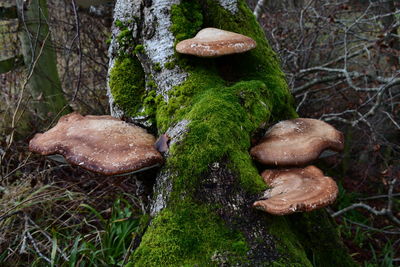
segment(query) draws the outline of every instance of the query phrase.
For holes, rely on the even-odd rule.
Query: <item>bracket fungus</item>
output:
[[[296,212],[306,211],[310,211],[332,204],[336,199],[338,192],[338,187],[333,179],[324,175],[321,170],[314,166],[309,166],[305,168],[278,170],[267,170],[262,173],[262,176],[265,182],[272,187],[265,192],[265,199],[256,201],[253,205],[254,207],[275,215],[284,215]]]
[[[242,53],[250,50],[256,47],[256,42],[251,38],[241,34],[236,33],[215,28],[205,28],[198,32],[194,38],[184,40],[180,42],[176,45],[176,51],[183,54],[187,54],[194,55],[200,57],[217,57],[231,54]]]
[[[77,113],[71,113],[60,118],[56,126],[42,134],[36,134],[29,144],[29,149],[34,152],[45,155],[61,154],[70,163],[84,168],[91,171],[106,175],[111,175],[135,172],[142,169],[146,169],[160,165],[163,161],[161,154],[154,148],[155,138],[143,129],[139,127],[109,116],[83,116]]]
[[[297,166],[306,164],[318,158],[324,149],[330,149],[338,152],[344,150],[344,141],[343,134],[332,126],[320,120],[304,118],[297,118],[297,119],[281,121],[269,129],[259,144],[253,147],[250,152],[251,156],[258,161],[266,165],[287,166]]]

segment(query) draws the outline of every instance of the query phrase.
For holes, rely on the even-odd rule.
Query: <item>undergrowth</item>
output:
[[[117,178],[107,178],[96,176],[85,171],[73,169],[67,166],[33,158],[30,164],[26,165],[12,175],[3,180],[0,192],[0,266],[123,266],[132,251],[132,246],[136,236],[141,231],[142,213],[140,202],[134,195],[136,187],[133,177]],[[27,171],[34,164],[37,169]],[[39,165],[46,166],[44,169]]]

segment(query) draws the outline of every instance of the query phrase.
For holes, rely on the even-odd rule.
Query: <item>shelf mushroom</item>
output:
[[[305,168],[278,170],[267,170],[262,173],[263,180],[272,187],[265,192],[265,199],[256,201],[253,205],[256,208],[275,215],[283,215],[290,214],[295,212],[310,211],[332,204],[336,199],[338,192],[338,187],[333,179],[324,175],[321,170],[314,166],[309,166]]]
[[[205,28],[198,32],[194,38],[184,40],[180,42],[176,45],[176,51],[183,54],[187,54],[194,55],[200,57],[217,57],[231,54],[242,53],[250,50],[256,47],[256,42],[251,38],[241,34],[236,33],[215,28]]]
[[[266,165],[287,166],[297,166],[306,164],[318,158],[324,149],[328,149],[339,152],[344,149],[344,141],[343,134],[332,126],[320,120],[305,118],[297,118],[297,119],[281,121],[269,129],[259,144],[253,147],[250,152],[251,156],[256,160]]]
[[[160,165],[163,161],[161,154],[154,148],[155,138],[140,127],[130,124],[109,116],[83,116],[77,113],[71,113],[60,118],[56,126],[42,134],[36,134],[29,144],[29,149],[34,152],[45,155],[61,154],[70,163],[104,175],[111,175],[134,172],[144,168],[148,168]]]

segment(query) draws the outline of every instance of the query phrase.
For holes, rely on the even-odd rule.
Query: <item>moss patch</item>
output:
[[[111,93],[116,103],[120,108],[124,110],[127,115],[132,117],[136,115],[141,107],[144,95],[145,95],[145,86],[144,73],[140,64],[140,63],[136,57],[132,56],[133,57],[119,57],[116,61],[110,73],[110,79],[109,84],[111,91]]]
[[[175,66],[175,62],[173,61],[169,62],[168,62],[164,64],[164,66],[166,69],[170,69],[170,70],[174,68]]]
[[[239,10],[237,15],[233,15],[228,11],[220,7],[218,1],[208,0],[203,0],[203,7],[207,9],[207,16],[205,17],[203,27],[214,27],[243,34],[252,38],[256,41],[258,47],[246,53],[229,56],[229,65],[233,66],[230,70],[230,75],[234,76],[238,80],[262,80],[267,86],[271,94],[270,97],[275,100],[271,115],[271,120],[274,121],[281,119],[292,118],[298,116],[293,108],[294,101],[289,91],[283,72],[281,71],[280,62],[276,54],[270,47],[265,37],[264,31],[259,25],[245,1],[238,0],[238,8]],[[226,67],[224,63],[228,57],[222,57],[217,60],[217,64]]]
[[[145,235],[140,246],[134,253],[131,266],[215,266],[220,265],[222,259],[218,259],[218,255],[222,255],[226,264],[233,262],[238,263],[246,254],[248,248],[244,239],[240,233],[229,230],[224,224],[218,216],[214,215],[210,209],[187,200],[183,200],[180,204],[173,207],[164,209],[152,222]]]
[[[109,84],[111,93],[117,106],[124,111],[127,116],[133,117],[137,115],[142,115],[139,112],[143,105],[144,100],[152,91],[146,92],[145,81],[145,75],[140,62],[136,56],[137,53],[143,53],[144,49],[143,45],[135,43],[131,29],[136,22],[133,20],[124,21],[116,20],[114,25],[119,28],[119,33],[116,39],[120,47],[117,53],[117,58],[111,71]]]
[[[193,37],[200,29],[202,25],[203,21],[203,15],[198,2],[192,1],[182,1],[182,3],[178,5],[173,5],[171,9],[171,17],[173,20],[173,24],[170,30],[174,35],[176,39],[176,42]]]
[[[290,225],[293,230],[294,228],[298,240],[301,240],[309,259],[313,264],[313,266],[330,266],[334,267],[336,266],[351,267],[358,266],[349,255],[344,246],[339,238],[339,233],[332,219],[325,210],[319,210],[307,213],[300,213],[289,216]]]
[[[309,260],[299,239],[296,235],[291,229],[286,216],[271,216],[271,215],[267,217],[266,222],[269,226],[270,233],[276,238],[277,242],[278,249],[281,253],[281,257],[278,262],[274,262],[273,266],[296,266],[300,267],[313,266]]]
[[[161,102],[158,107],[156,119],[158,128],[162,132],[175,123],[183,119],[190,120],[189,130],[184,143],[175,148],[171,148],[171,156],[169,162],[180,174],[174,182],[176,192],[193,190],[202,174],[207,170],[209,164],[225,157],[232,163],[232,168],[237,171],[240,185],[250,192],[259,192],[266,187],[261,179],[248,154],[251,135],[262,123],[271,120],[283,119],[296,116],[292,106],[293,101],[275,55],[269,46],[251,11],[240,0],[240,10],[237,16],[233,16],[214,1],[202,1],[202,5],[193,1],[182,1],[181,5],[173,5],[171,15],[173,25],[171,29],[177,40],[193,37],[201,27],[210,26],[224,28],[228,30],[240,31],[256,39],[258,46],[253,52],[231,57],[223,57],[217,60],[196,58],[191,56],[176,55],[175,63],[188,72],[189,76],[186,81],[169,92],[169,103]],[[226,60],[234,63],[233,74],[244,72],[240,76],[239,82],[228,81],[219,75],[219,62]]]
[[[182,190],[187,192],[196,188],[198,180],[192,178],[201,177],[202,173],[206,172],[210,163],[218,161],[225,156],[232,162],[232,166],[239,174],[241,187],[252,192],[258,192],[266,187],[261,179],[257,179],[259,175],[252,162],[248,153],[250,145],[250,133],[255,130],[262,121],[269,118],[269,100],[264,97],[265,84],[259,81],[239,82],[231,87],[223,86],[215,87],[196,94],[192,99],[188,108],[180,108],[186,119],[190,119],[189,131],[184,143],[173,151],[174,156],[170,162],[175,169],[179,169],[180,176],[177,178],[175,186],[178,191]],[[243,96],[254,94],[256,100],[244,98]]]

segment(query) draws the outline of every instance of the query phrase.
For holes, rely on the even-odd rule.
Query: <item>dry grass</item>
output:
[[[85,171],[58,164],[42,158],[33,158],[28,155],[29,158],[24,165],[10,175],[3,175],[0,197],[0,229],[0,262],[9,266],[18,266],[30,264],[49,264],[48,260],[63,263],[69,262],[75,245],[91,244],[90,251],[101,253],[104,246],[104,238],[111,233],[106,233],[108,225],[117,218],[114,212],[122,212],[123,216],[117,219],[136,220],[141,213],[141,205],[139,199],[135,197],[137,188],[135,177],[104,177],[91,174]],[[74,254],[80,257],[88,263],[87,251],[81,251]],[[55,239],[57,242],[57,250],[53,252]],[[57,258],[51,259],[52,252],[56,254]],[[101,254],[95,260],[101,260]],[[120,204],[116,206],[116,198]]]

